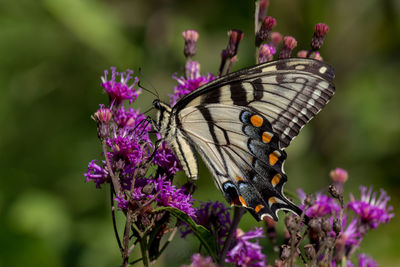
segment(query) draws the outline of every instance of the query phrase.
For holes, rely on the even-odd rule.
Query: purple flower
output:
[[[87,173],[84,174],[85,177],[87,182],[93,181],[96,185],[96,188],[101,188],[101,185],[107,181],[109,176],[108,172],[105,168],[106,163],[103,160],[102,165],[102,166],[97,165],[98,161],[96,160],[92,160],[89,164]]]
[[[218,267],[218,265],[214,263],[213,262],[211,257],[203,257],[201,254],[197,253],[195,254],[193,254],[191,258],[192,262],[189,266],[187,265],[183,265],[183,267]]]
[[[200,76],[200,66],[198,62],[194,61],[191,61],[186,64],[186,69],[188,73],[187,78],[183,77],[178,78],[175,74],[173,77],[178,83],[178,87],[177,85],[174,89],[174,94],[170,96],[170,102],[171,106],[175,105],[178,100],[185,95],[193,91],[203,85],[213,80],[214,80],[214,76],[210,73],[206,76]]]
[[[231,209],[222,203],[217,201],[213,202],[210,201],[201,203],[200,208],[196,212],[195,222],[198,224],[203,226],[211,232],[217,239],[219,244],[223,244],[225,239],[228,234],[232,224],[229,211]],[[181,235],[183,237],[192,232],[190,228],[186,227],[189,229],[183,229]]]
[[[131,191],[131,196],[133,200],[140,200],[146,198],[146,199],[150,199],[154,197],[153,190],[153,189],[155,186],[155,181],[154,179],[140,178],[136,178],[135,181],[135,185],[133,191]],[[146,193],[142,192],[144,191],[144,187],[148,185],[152,185],[151,186],[147,191],[151,191]]]
[[[321,217],[325,215],[330,214],[331,215],[336,214],[340,211],[340,207],[335,200],[323,194],[319,193],[316,194],[316,199],[313,205],[306,210],[305,214],[310,217]],[[306,197],[306,196],[305,192],[301,189],[297,189],[298,195],[302,202],[303,204]],[[301,209],[304,209],[304,205],[302,205]]]
[[[162,142],[161,146],[159,146],[157,151],[154,157],[154,163],[158,165],[164,169],[170,174],[174,175],[174,174],[182,169],[179,162],[176,157],[173,153],[171,149],[167,146],[166,142]]]
[[[128,164],[135,166],[146,158],[150,155],[150,149],[152,148],[152,144],[141,136],[137,135],[136,131],[131,131],[126,129],[122,129],[112,138],[107,139],[107,144],[112,150],[111,154],[113,155],[115,161],[121,159],[128,160]]]
[[[335,259],[338,260],[345,256],[349,257],[356,247],[360,246],[362,235],[359,231],[358,226],[358,220],[354,219],[346,226],[347,217],[343,217],[342,222],[342,230],[340,233],[335,245]],[[332,231],[330,235],[335,238],[336,234]]]
[[[373,229],[377,227],[381,223],[387,223],[395,215],[390,211],[394,210],[392,206],[385,207],[390,198],[382,188],[380,191],[380,195],[377,199],[377,193],[372,191],[372,187],[370,187],[368,191],[366,187],[362,186],[360,187],[361,193],[361,200],[356,200],[352,193],[350,196],[350,202],[347,206],[350,208],[359,216],[362,223],[369,225]]]
[[[360,244],[362,236],[358,231],[358,224],[357,226],[358,221],[357,219],[353,219],[346,227],[347,217],[343,217],[342,222],[342,229],[346,229],[340,233],[339,239],[347,246],[357,246]]]
[[[237,266],[245,266],[262,267],[266,266],[266,256],[262,252],[262,248],[257,242],[255,243],[248,241],[252,239],[264,237],[262,227],[253,230],[246,233],[245,234],[242,230],[238,229],[235,235],[236,243],[234,247],[228,252],[225,262],[234,264]]]
[[[359,267],[378,267],[378,265],[372,258],[365,254],[360,254],[358,255],[359,263]]]
[[[115,199],[114,197],[114,201],[118,202],[117,203],[117,207],[122,210],[126,210],[128,209],[129,201],[124,198],[126,197],[122,194],[123,195],[117,195]]]
[[[135,77],[133,82],[129,86],[128,83],[132,78],[133,71],[129,70],[121,73],[117,72],[115,67],[111,67],[111,79],[107,81],[108,72],[106,69],[104,72],[104,76],[101,77],[102,81],[102,85],[107,93],[108,93],[111,101],[109,102],[114,102],[118,106],[121,104],[123,100],[129,100],[129,104],[136,100],[140,91],[133,88],[138,81],[138,77]],[[116,81],[118,75],[120,77],[120,81]]]
[[[130,129],[134,129],[136,134],[139,136],[143,137],[147,137],[148,141],[148,133],[151,129],[151,124],[146,120],[146,116],[138,111],[131,108],[125,109],[126,108],[122,106],[116,110],[114,116],[114,120],[117,125],[120,129],[125,128]]]
[[[159,177],[156,182],[155,186],[155,190],[158,194],[155,199],[163,206],[168,206],[176,208],[184,212],[189,216],[193,218],[196,214],[196,210],[193,206],[194,198],[190,195],[186,195],[184,192],[185,190],[178,188],[174,185],[172,185],[171,181],[167,180],[165,176],[163,177]]]

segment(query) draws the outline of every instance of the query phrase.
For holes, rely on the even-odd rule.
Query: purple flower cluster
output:
[[[215,236],[218,241],[218,244],[222,245],[224,242],[228,234],[232,224],[230,216],[230,208],[226,206],[222,203],[217,201],[213,202],[209,201],[210,202],[201,203],[200,207],[197,209],[195,219],[194,219],[196,223],[203,226],[211,232]],[[183,238],[188,234],[193,232],[187,227],[181,227],[181,234]]]
[[[138,81],[137,77],[133,78],[131,69],[121,73],[117,72],[115,68],[111,68],[111,78],[107,79],[108,70],[102,78],[102,86],[109,96],[111,106],[100,105],[100,109],[93,116],[98,126],[98,135],[103,143],[103,154],[105,158],[100,164],[98,160],[91,161],[88,166],[88,170],[84,175],[87,181],[93,181],[99,189],[105,182],[114,184],[115,198],[118,208],[126,211],[130,206],[137,207],[137,203],[146,203],[155,202],[161,206],[170,206],[181,210],[190,216],[194,216],[195,210],[192,205],[194,200],[185,188],[179,188],[172,184],[173,175],[181,169],[178,161],[172,152],[165,143],[156,149],[150,138],[149,133],[152,127],[145,115],[134,109],[123,105],[123,100],[132,103],[138,98],[140,90],[133,88]],[[151,174],[146,178],[147,169],[152,164],[161,169],[156,178]],[[154,152],[154,157],[150,157]]]
[[[205,76],[200,75],[200,64],[194,60],[187,62],[185,67],[188,74],[186,78],[182,76],[180,78],[173,74],[173,78],[179,83],[174,89],[174,94],[170,95],[170,103],[173,107],[179,99],[185,95],[193,91],[203,85],[215,79],[215,77],[210,73]]]
[[[368,188],[361,186],[361,199],[356,199],[353,194],[350,194],[350,201],[345,205],[343,201],[343,186],[348,178],[348,174],[346,170],[338,168],[329,173],[333,183],[329,189],[332,197],[317,192],[314,198],[306,195],[303,190],[299,189],[298,194],[303,204],[300,208],[305,209],[305,214],[311,218],[309,236],[314,248],[324,247],[324,243],[331,247],[334,243],[334,266],[345,257],[349,259],[359,247],[362,239],[370,229],[374,229],[382,223],[386,223],[394,216],[393,212],[393,207],[387,204],[390,198],[385,191],[381,189],[379,195],[373,191],[372,187]],[[376,262],[362,254],[359,259],[359,266],[376,266]],[[353,210],[353,218],[348,214]],[[348,266],[353,266],[352,262],[348,261]]]
[[[236,243],[233,248],[229,251],[227,255],[226,262],[235,264],[237,266],[245,266],[262,267],[266,266],[266,256],[262,252],[262,247],[257,243],[250,242],[250,240],[264,237],[263,233],[263,229],[261,227],[254,230],[246,233],[239,229],[238,228],[235,234],[235,239]]]
[[[378,265],[372,258],[365,254],[359,254],[358,257],[359,263],[358,261],[358,266],[361,267],[378,267]]]
[[[183,265],[183,267],[218,267],[218,265],[213,262],[211,257],[203,257],[201,254],[197,253],[195,254],[193,254],[191,258],[192,262],[190,265]]]
[[[109,174],[105,167],[106,164],[104,160],[101,165],[98,165],[98,160],[93,160],[89,163],[88,168],[88,172],[83,175],[86,177],[86,182],[88,182],[93,181],[96,185],[97,188],[101,188],[101,185],[105,183],[109,178]]]
[[[159,177],[155,185],[155,192],[157,192],[156,200],[163,206],[168,206],[176,208],[184,212],[191,217],[195,217],[196,211],[195,207],[193,209],[193,204],[194,200],[191,195],[186,195],[186,190],[182,189],[183,188],[178,188],[174,185],[172,185],[172,182],[168,180],[164,177]]]
[[[351,193],[350,197],[351,201],[347,206],[354,211],[360,218],[362,223],[369,225],[373,229],[377,227],[380,223],[387,223],[390,219],[394,217],[393,211],[393,207],[391,206],[386,207],[387,203],[390,199],[386,192],[382,188],[380,191],[380,195],[377,199],[377,193],[372,191],[372,186],[368,190],[365,186],[360,187],[361,193],[361,199],[357,201]]]
[[[111,67],[111,79],[107,81],[108,77],[108,70],[104,70],[104,75],[102,78],[102,86],[109,96],[111,101],[109,102],[115,102],[116,105],[119,105],[123,100],[127,100],[131,103],[136,100],[141,90],[134,89],[135,84],[140,80],[135,76],[134,81],[129,85],[128,84],[132,78],[133,71],[127,69],[127,72],[119,73],[117,72],[115,67]],[[120,81],[116,81],[117,76],[120,76]]]
[[[316,197],[315,201],[313,205],[307,208],[305,212],[306,215],[310,217],[322,217],[326,215],[334,215],[339,213],[340,209],[340,207],[336,201],[332,198],[325,195],[321,193],[317,193],[315,197]],[[297,191],[299,197],[303,204],[306,198],[306,194],[305,193],[302,189],[298,189]],[[305,205],[299,206],[304,209]]]

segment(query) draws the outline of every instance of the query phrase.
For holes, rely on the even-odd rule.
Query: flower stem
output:
[[[244,213],[244,209],[241,207],[234,206],[234,215],[231,228],[230,229],[229,233],[225,241],[222,252],[221,251],[220,262],[220,266],[223,267],[225,262],[226,255],[228,251],[229,250],[235,234],[237,228],[241,218]]]
[[[104,139],[102,142],[103,151],[107,166],[107,168],[111,177],[113,186],[116,193],[116,194],[120,194],[121,192],[121,187],[117,177],[114,174],[111,167],[111,164],[107,155],[107,145]]]
[[[122,255],[123,251],[122,245],[120,240],[118,231],[116,223],[115,213],[115,209],[113,197],[113,187],[111,184],[110,189],[110,195],[111,207],[112,219],[114,232],[119,248],[121,252]]]
[[[124,233],[123,244],[124,245],[123,252],[123,265],[124,267],[128,266],[129,262],[129,257],[130,253],[129,252],[130,230],[132,219],[132,211],[129,207],[126,217],[126,221]]]

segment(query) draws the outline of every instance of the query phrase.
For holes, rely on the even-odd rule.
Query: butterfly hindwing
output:
[[[250,209],[255,217],[259,220],[264,216],[268,215],[277,220],[276,212],[281,208],[299,212],[298,208],[289,201],[283,194],[283,186],[287,179],[282,167],[287,154],[278,147],[279,138],[272,134],[272,127],[266,118],[247,107],[218,104],[210,104],[205,106],[189,107],[180,112],[180,119],[182,132],[194,141],[197,149],[214,176],[217,186],[224,194],[226,198],[231,204],[244,206]]]

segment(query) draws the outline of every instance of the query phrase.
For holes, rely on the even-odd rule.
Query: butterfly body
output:
[[[283,187],[288,179],[282,167],[287,154],[284,150],[307,122],[324,107],[334,93],[332,68],[322,62],[310,59],[293,58],[265,63],[224,76],[205,85],[180,99],[172,108],[156,99],[153,103],[158,112],[156,127],[163,139],[169,143],[177,156],[187,176],[192,179],[198,179],[198,166],[195,152],[197,150],[213,175],[215,183],[229,203],[247,208],[257,220],[261,220],[265,215],[277,220],[277,211],[281,209],[287,210],[300,214],[301,210],[283,195]]]

